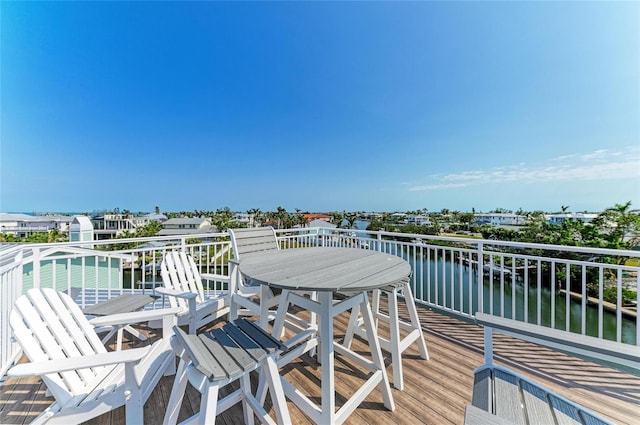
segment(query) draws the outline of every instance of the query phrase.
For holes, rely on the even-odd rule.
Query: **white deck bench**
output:
[[[472,404],[466,407],[464,425],[501,424],[524,424],[601,425],[611,425],[611,423],[585,408],[558,395],[514,372],[506,368],[492,364],[478,367],[474,374],[474,383]]]
[[[493,331],[499,333],[591,359],[601,360],[640,371],[640,347],[573,333],[481,313],[476,313],[476,322],[484,327],[485,337],[485,364],[475,370],[472,404],[467,407],[465,413],[465,425],[474,425],[490,423],[501,424],[559,424],[576,425],[581,424],[602,425],[611,423],[585,408],[560,396],[524,377],[506,368],[493,364]]]

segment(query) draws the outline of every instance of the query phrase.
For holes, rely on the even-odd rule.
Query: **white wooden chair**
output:
[[[32,424],[70,424],[83,422],[124,405],[127,424],[143,424],[143,406],[161,377],[175,372],[175,357],[169,343],[178,309],[161,309],[99,317],[89,321],[69,295],[46,288],[34,288],[17,300],[10,315],[10,323],[15,339],[31,362],[16,365],[8,371],[8,376],[15,377],[40,376],[56,401],[32,422]],[[146,321],[164,316],[163,338],[146,347],[117,351],[107,351],[93,327]]]
[[[282,344],[257,325],[244,319],[238,319],[212,331],[198,335],[189,335],[177,327],[171,343],[180,361],[164,419],[164,425],[175,425],[177,420],[188,381],[202,394],[201,398],[200,411],[182,423],[215,424],[216,416],[239,402],[243,404],[244,424],[253,425],[255,414],[261,423],[276,424],[263,407],[264,400],[258,401],[259,396],[253,395],[249,373],[260,368],[261,388],[265,384],[270,390],[277,422],[287,424],[291,422],[283,388],[276,363],[276,358],[284,348]],[[239,388],[218,401],[218,396],[220,388],[239,380]]]
[[[205,296],[202,280],[229,282],[229,278],[226,276],[199,272],[198,268],[191,256],[181,251],[169,251],[165,255],[161,265],[161,274],[164,286],[155,289],[157,294],[168,296],[171,306],[183,308],[183,312],[178,315],[178,326],[189,325],[189,334],[194,334],[201,327],[229,313],[229,291],[221,291],[212,296]],[[149,322],[149,327],[158,327],[159,321]]]
[[[402,358],[402,354],[413,342],[417,344],[421,358],[428,360],[429,356],[411,289],[408,279],[396,285],[374,290],[372,297],[372,308],[376,326],[380,320],[388,323],[390,330],[389,339],[380,336],[378,331],[378,338],[382,348],[391,353],[392,363],[393,384],[396,389],[400,390],[404,389]],[[360,310],[356,308],[352,312],[344,338],[343,345],[349,349],[355,333],[366,338],[366,331],[363,325],[363,318],[358,316]],[[398,311],[398,304],[399,298],[403,298],[408,310],[410,321],[406,322],[400,319]],[[386,294],[388,301],[389,315],[380,310],[380,294]]]
[[[230,235],[234,259],[230,261],[230,273],[232,293],[230,303],[230,312],[229,319],[234,320],[240,315],[247,315],[257,317],[259,325],[264,329],[268,329],[268,323],[274,319],[281,298],[280,293],[274,294],[271,289],[263,285],[253,285],[249,282],[245,282],[239,272],[239,263],[245,258],[267,251],[278,250],[280,249],[275,230],[271,227],[254,228],[228,229]],[[302,337],[309,329],[316,329],[316,315],[312,312],[309,322],[291,313],[287,313],[285,327]],[[299,339],[293,338],[287,343],[296,343]],[[316,299],[316,293],[308,293],[311,298]],[[282,333],[281,338],[284,334],[284,327]]]
[[[266,330],[267,323],[272,320],[279,303],[280,297],[267,288],[261,288],[261,285],[252,285],[241,277],[238,268],[239,261],[249,256],[266,251],[279,249],[275,230],[271,227],[228,229],[234,255],[234,259],[230,261],[230,273],[232,292],[230,303],[230,321],[241,315],[249,315],[257,317],[261,326]]]

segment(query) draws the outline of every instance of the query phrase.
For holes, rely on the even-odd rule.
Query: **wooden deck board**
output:
[[[479,326],[419,307],[418,312],[425,331],[430,360],[421,359],[415,346],[410,347],[403,355],[405,390],[401,392],[391,387],[397,409],[393,413],[384,408],[380,393],[375,390],[347,420],[348,424],[393,423],[398,424],[463,424],[464,406],[470,403],[472,390],[474,368],[483,363],[483,332]],[[618,424],[635,424],[640,410],[640,377],[501,335],[495,335],[494,357],[495,363],[508,367],[550,389],[608,418]],[[45,395],[44,387],[38,379],[24,379],[18,380],[7,378],[0,387],[0,424],[17,424],[28,423],[51,402]],[[312,399],[320,400],[320,366],[306,354],[282,369],[282,374]],[[173,376],[162,379],[145,407],[145,422],[151,424],[160,423],[168,402],[173,381]],[[351,372],[341,357],[336,357],[336,403],[339,408],[362,381],[363,372]],[[183,420],[199,410],[200,394],[188,384],[179,419]],[[124,425],[124,408],[120,408],[86,423],[92,425]],[[239,405],[221,415],[217,422],[222,424],[243,424],[242,411]],[[312,423],[293,403],[289,402],[291,417],[295,424]],[[340,342],[349,317],[345,314],[335,319],[335,337]],[[367,348],[362,339],[355,337],[353,345],[355,351],[366,353]],[[384,354],[391,380],[390,355]],[[389,329],[381,323],[380,331],[386,333]],[[401,309],[400,314],[406,317],[406,311]]]

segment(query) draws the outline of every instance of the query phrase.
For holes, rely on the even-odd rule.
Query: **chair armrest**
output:
[[[209,273],[201,273],[201,278],[205,280],[211,281],[228,282],[230,279],[230,277],[225,275]]]
[[[160,287],[162,288],[156,288],[155,292],[159,294],[181,298],[187,299],[193,299],[197,298],[198,295],[196,293],[190,292],[177,291],[177,290],[164,287]]]
[[[56,373],[81,369],[95,367],[124,363],[138,362],[147,354],[151,347],[150,346],[120,351],[114,351],[97,354],[36,362],[22,363],[15,366],[7,371],[8,376],[17,378],[21,377],[36,376],[52,373]]]
[[[95,327],[114,325],[123,325],[144,322],[151,320],[158,319],[171,315],[175,315],[180,313],[184,310],[178,306],[173,308],[166,308],[154,310],[147,310],[128,313],[123,313],[105,316],[96,317],[88,321]]]

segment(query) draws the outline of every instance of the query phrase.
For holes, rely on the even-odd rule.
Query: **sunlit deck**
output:
[[[471,401],[474,368],[483,363],[483,331],[478,326],[422,308],[418,309],[427,340],[430,360],[421,360],[415,347],[409,348],[404,355],[405,390],[401,392],[392,388],[397,410],[390,412],[384,408],[379,392],[373,392],[346,422],[352,424],[390,423],[405,424],[463,424],[464,407]],[[619,424],[636,424],[640,413],[640,377],[567,355],[529,343],[502,336],[495,336],[494,355],[496,363],[506,366]],[[45,389],[39,380],[16,380],[7,378],[0,388],[0,424],[29,424],[52,400],[45,396]],[[304,355],[280,371],[314,400],[320,397],[320,369],[314,359]],[[339,408],[362,381],[362,374],[352,371],[338,355],[336,361],[336,403]],[[170,394],[173,377],[164,377],[145,407],[145,422],[149,424],[161,423]],[[183,420],[199,409],[200,395],[194,388],[188,387],[179,420]],[[124,424],[124,407],[86,423],[95,424]],[[241,409],[239,405],[219,416],[219,423],[239,424],[243,422]],[[294,423],[310,423],[309,419],[290,401],[289,406]],[[344,314],[336,318],[336,338],[342,338],[349,317]],[[364,343],[356,338],[355,351],[367,351]],[[384,354],[390,371],[390,356]]]

